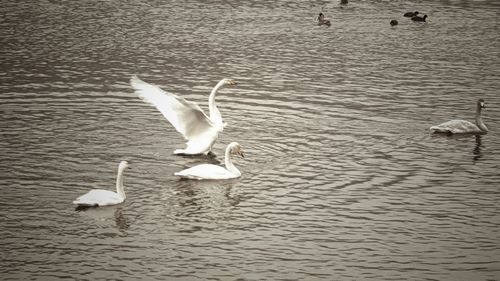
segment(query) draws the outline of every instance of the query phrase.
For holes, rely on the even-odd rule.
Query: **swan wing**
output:
[[[100,206],[113,205],[121,203],[125,200],[116,193],[108,190],[95,189],[90,191],[87,193],[77,198],[73,203],[74,204],[82,206]]]
[[[223,167],[215,165],[209,164],[201,164],[175,173],[176,176],[183,178],[203,180],[204,179],[209,179],[213,180],[220,179],[225,179],[234,178],[238,175],[233,174],[229,171]]]
[[[130,82],[136,93],[140,98],[156,107],[175,128],[180,133],[188,140],[195,140],[194,142],[200,142],[195,139],[197,139],[202,136],[206,137],[207,134],[212,135],[215,127],[210,120],[202,110],[196,103],[187,101],[183,98],[171,93],[166,92],[157,86],[144,82],[134,75]]]
[[[481,132],[481,130],[474,124],[468,121],[464,120],[451,120],[435,126],[432,126],[430,129],[431,131],[437,133],[451,133],[455,134],[460,133],[472,133]]]

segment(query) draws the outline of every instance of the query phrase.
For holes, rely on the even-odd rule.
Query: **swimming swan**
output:
[[[187,145],[186,149],[176,149],[173,154],[188,154],[186,155],[208,154],[216,140],[226,124],[222,122],[222,117],[215,103],[215,95],[220,88],[226,85],[237,85],[233,79],[222,79],[213,89],[209,97],[209,110],[210,118],[206,115],[197,103],[188,101],[183,98],[171,93],[164,91],[157,86],[144,82],[134,75],[130,81],[131,85],[134,89],[136,94],[145,101],[155,106],[164,116],[187,141]]]
[[[123,173],[126,168],[128,168],[128,161],[121,161],[118,168],[118,172],[116,182],[116,193],[112,191],[99,189],[95,189],[90,191],[84,195],[77,198],[73,203],[79,206],[103,206],[114,205],[122,203],[126,198],[123,185]]]
[[[190,179],[205,180],[209,180],[228,179],[237,178],[241,176],[241,172],[234,166],[231,159],[231,155],[235,154],[239,155],[244,158],[243,150],[240,145],[236,142],[231,142],[227,147],[225,153],[225,168],[217,165],[209,164],[204,164],[198,165],[173,174],[182,178]]]
[[[486,126],[483,122],[481,116],[481,112],[485,105],[484,100],[481,98],[477,100],[476,116],[475,120],[476,124],[474,124],[468,121],[462,120],[453,120],[443,123],[439,125],[430,127],[431,132],[436,133],[461,134],[465,133],[478,134],[484,133],[488,132],[488,128]]]

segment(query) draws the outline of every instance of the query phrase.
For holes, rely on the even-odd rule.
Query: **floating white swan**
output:
[[[175,175],[182,178],[202,180],[208,180],[227,179],[236,178],[241,176],[241,172],[234,166],[231,159],[231,155],[236,154],[244,157],[243,151],[240,145],[236,142],[231,142],[227,147],[225,153],[225,168],[217,165],[209,164],[203,164],[192,167],[175,173]]]
[[[431,132],[436,133],[461,134],[467,133],[474,134],[479,134],[488,132],[488,128],[486,126],[483,122],[481,116],[481,111],[485,106],[484,100],[481,98],[477,100],[476,116],[475,120],[476,124],[474,124],[468,121],[462,120],[453,120],[434,126],[430,127]]]
[[[118,172],[116,182],[116,193],[112,191],[99,189],[95,189],[90,191],[84,195],[77,198],[73,203],[80,206],[105,206],[119,204],[123,202],[126,198],[123,185],[123,172],[128,166],[127,161],[121,161],[118,168]]]
[[[130,82],[137,95],[145,101],[155,106],[164,116],[187,141],[187,145],[186,149],[176,149],[173,154],[185,154],[192,155],[209,153],[220,132],[222,132],[225,125],[222,120],[222,117],[215,103],[215,96],[218,90],[225,85],[236,85],[235,81],[231,79],[223,79],[214,87],[209,97],[209,118],[197,104],[198,103],[190,102],[179,96],[164,91],[157,86],[146,83],[134,75]]]

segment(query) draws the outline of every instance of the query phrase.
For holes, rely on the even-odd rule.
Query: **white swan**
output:
[[[483,122],[481,116],[481,111],[485,106],[484,100],[481,98],[477,100],[476,116],[475,120],[476,124],[474,124],[468,121],[462,120],[453,120],[434,126],[430,127],[431,132],[434,133],[461,134],[466,133],[475,134],[479,134],[488,132],[488,128],[486,126]]]
[[[234,166],[231,159],[231,155],[235,154],[239,155],[244,158],[243,150],[240,145],[236,142],[231,142],[227,147],[225,153],[225,168],[217,165],[209,164],[204,164],[198,165],[173,174],[182,178],[202,180],[207,180],[228,179],[237,178],[241,176],[241,172]]]
[[[123,185],[123,173],[126,168],[128,168],[128,161],[121,161],[118,168],[118,172],[116,182],[116,193],[112,191],[99,189],[95,189],[90,191],[84,195],[77,198],[73,203],[80,206],[105,206],[119,204],[123,202],[126,198]]]
[[[187,145],[186,149],[176,149],[173,154],[185,154],[189,155],[204,154],[208,154],[217,138],[219,133],[223,131],[223,129],[226,124],[222,122],[222,117],[215,103],[215,96],[218,90],[225,85],[236,85],[235,81],[231,79],[222,79],[213,89],[208,100],[210,118],[206,115],[197,103],[187,101],[183,98],[171,93],[164,91],[157,86],[144,82],[134,75],[130,82],[137,95],[145,101],[155,106],[164,116],[187,141]]]

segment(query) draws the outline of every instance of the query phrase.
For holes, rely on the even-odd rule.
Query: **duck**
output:
[[[100,189],[95,189],[91,190],[87,193],[77,198],[74,202],[72,203],[81,207],[97,207],[114,205],[119,204],[124,202],[126,198],[126,195],[124,191],[123,180],[123,171],[129,167],[128,161],[120,161],[118,168],[118,172],[116,182],[116,192]]]
[[[324,17],[324,14],[320,12],[317,18],[316,17],[316,22],[317,22],[319,26],[324,25],[328,26],[328,28],[331,24],[330,20],[326,20]]]
[[[412,17],[411,20],[419,22],[426,22],[427,15],[422,16],[424,17],[418,17],[420,16],[416,15]]]
[[[183,179],[208,180],[221,180],[237,178],[241,176],[241,172],[236,168],[232,162],[231,156],[236,154],[244,158],[244,153],[239,143],[235,142],[231,142],[227,147],[225,153],[225,167],[220,166],[211,164],[204,164],[198,165],[173,174]]]
[[[348,0],[341,0],[340,3],[341,4],[348,4]]]
[[[475,124],[471,122],[464,120],[454,120],[448,121],[438,125],[430,127],[430,131],[433,133],[459,134],[484,134],[488,132],[488,129],[482,120],[482,109],[486,108],[485,104],[484,99],[481,98],[477,100],[476,107],[476,113]]]
[[[398,21],[393,19],[393,20],[390,21],[390,25],[393,26],[398,25]]]
[[[417,11],[413,12],[406,12],[404,15],[404,17],[413,17],[418,15],[420,13]]]

